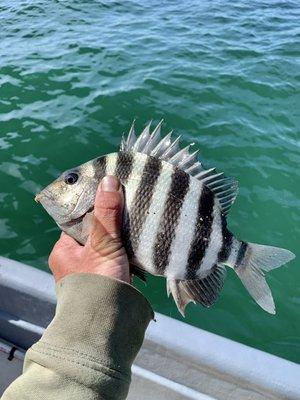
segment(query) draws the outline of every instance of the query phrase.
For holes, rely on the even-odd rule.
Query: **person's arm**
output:
[[[81,246],[64,233],[56,244],[49,258],[49,264],[56,280],[57,304],[55,317],[39,341],[27,351],[23,374],[11,384],[2,396],[2,400],[46,400],[50,399],[61,400],[69,399],[76,400],[110,400],[125,399],[129,388],[132,363],[141,346],[148,323],[153,317],[151,306],[141,293],[131,286],[128,260],[120,238],[120,225],[122,210],[122,192],[116,179],[107,176],[96,195],[94,223],[86,246]]]

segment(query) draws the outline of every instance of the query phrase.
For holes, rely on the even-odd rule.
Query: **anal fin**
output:
[[[185,308],[189,302],[197,302],[206,307],[212,306],[217,300],[223,287],[226,276],[226,268],[221,265],[215,265],[212,270],[211,273],[204,278],[191,280],[167,280],[168,289],[172,294],[176,304],[180,313],[184,316]]]
[[[211,273],[204,278],[200,279],[190,280],[184,280],[180,282],[180,283],[189,296],[199,303],[206,307],[212,306],[217,300],[223,287],[226,276],[226,270],[225,266],[219,265],[215,265],[212,269]]]
[[[191,297],[188,294],[183,288],[184,287],[180,286],[181,280],[169,279],[167,281],[167,289],[168,297],[170,293],[171,293],[179,311],[184,318],[185,316],[185,309],[187,305],[191,302],[195,302],[195,300]]]

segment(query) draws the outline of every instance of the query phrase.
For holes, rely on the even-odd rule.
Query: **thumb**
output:
[[[102,242],[106,242],[110,239],[120,239],[120,230],[124,200],[122,188],[117,178],[113,176],[104,177],[99,186],[96,194],[94,212],[94,224],[90,235],[90,239],[93,243],[93,247],[98,247]]]

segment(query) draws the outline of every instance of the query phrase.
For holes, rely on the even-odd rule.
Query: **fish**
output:
[[[61,229],[84,246],[88,237],[96,192],[99,183],[105,175],[115,175],[120,181],[124,190],[125,201],[122,226],[122,238],[133,273],[144,279],[146,273],[166,278],[168,297],[171,293],[180,313],[184,316],[186,307],[191,302],[210,307],[217,301],[223,288],[227,267],[232,268],[257,304],[268,313],[275,314],[275,306],[271,291],[265,279],[266,273],[292,260],[295,256],[291,251],[276,247],[247,242],[236,238],[227,227],[227,215],[238,194],[238,182],[234,178],[225,176],[223,172],[217,172],[215,168],[205,168],[198,156],[198,150],[191,151],[192,145],[180,148],[180,136],[173,138],[171,132],[161,138],[161,120],[151,133],[151,122],[146,125],[140,135],[136,135],[134,122],[127,136],[122,138],[119,151],[98,157],[79,166],[66,171],[37,195],[35,199],[40,202]]]

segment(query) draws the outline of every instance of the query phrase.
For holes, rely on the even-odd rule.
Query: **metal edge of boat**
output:
[[[132,369],[133,375],[132,383],[128,399],[132,400],[141,399],[146,400],[155,399],[182,400],[195,399],[200,400],[229,399],[233,400],[300,399],[300,387],[299,383],[300,365],[191,326],[163,315],[156,313],[156,322],[152,322],[148,328],[143,346]],[[55,309],[55,298],[54,281],[50,274],[10,259],[0,257],[0,395],[12,380],[21,373],[24,354],[27,348],[37,341],[53,317]]]

